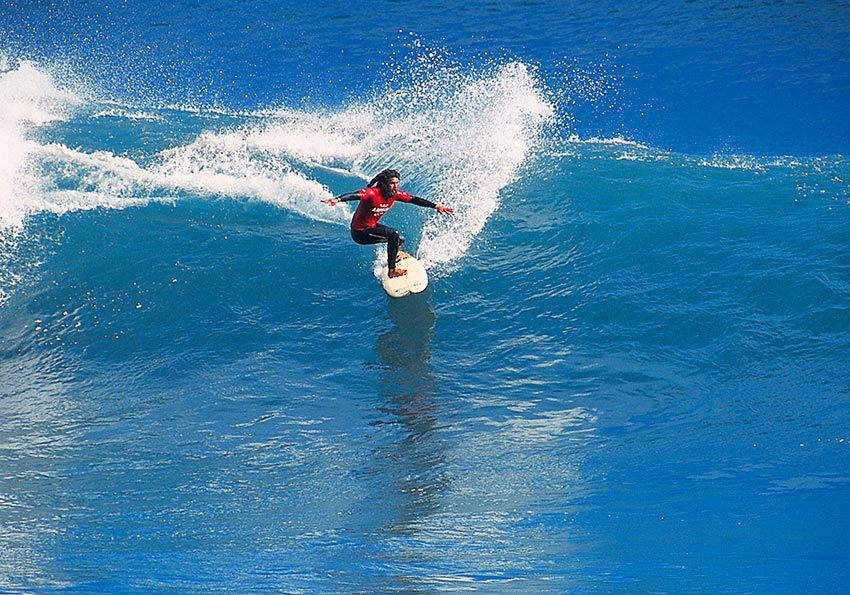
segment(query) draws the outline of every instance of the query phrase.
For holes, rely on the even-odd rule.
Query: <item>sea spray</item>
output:
[[[255,135],[252,127],[236,132],[201,132],[194,142],[148,156],[144,165],[133,159],[104,150],[83,150],[67,146],[61,142],[44,142],[49,132],[33,139],[33,131],[67,118],[73,108],[78,108],[77,119],[89,121],[98,126],[111,125],[102,123],[105,112],[114,120],[163,122],[165,118],[151,109],[144,119],[135,117],[136,111],[119,110],[113,106],[106,112],[95,105],[81,107],[82,101],[71,92],[60,88],[47,72],[27,61],[0,76],[0,140],[4,149],[4,159],[0,161],[0,226],[6,234],[18,234],[28,216],[40,212],[64,213],[95,208],[123,208],[160,200],[172,200],[184,194],[257,199],[320,220],[341,222],[345,215],[321,205],[319,199],[329,196],[325,188],[276,160],[276,152],[268,153],[252,145]]]
[[[160,164],[152,168],[152,173],[161,181],[177,189],[222,196],[247,197],[269,203],[315,220],[330,222],[342,222],[347,218],[344,214],[321,203],[321,199],[330,197],[328,190],[317,181],[309,179],[291,166],[277,148],[269,145],[264,132],[248,127],[220,133],[202,133],[194,143],[165,151]]]
[[[253,150],[264,149],[309,164],[318,164],[367,179],[386,166],[400,170],[405,188],[456,209],[453,217],[430,216],[422,229],[418,254],[429,267],[459,259],[499,205],[499,195],[542,139],[543,128],[554,112],[530,66],[516,62],[498,65],[476,72],[422,61],[405,80],[394,80],[367,100],[332,114],[283,112],[278,123],[245,136]]]
[[[41,211],[59,214],[93,208],[122,208],[189,196],[258,200],[318,221],[346,224],[351,214],[348,206],[329,207],[320,201],[344,189],[313,178],[315,167],[364,180],[388,165],[401,170],[407,189],[455,208],[454,217],[441,217],[428,213],[422,230],[405,230],[421,237],[418,254],[428,267],[459,260],[499,205],[499,196],[541,140],[543,128],[554,110],[532,68],[516,61],[469,70],[438,60],[420,59],[405,78],[394,79],[370,95],[338,110],[280,110],[231,115],[226,126],[199,131],[194,140],[133,158],[100,148],[73,148],[60,142],[28,140],[21,123],[31,128],[53,122],[81,100],[58,88],[49,75],[26,63],[0,81],[0,91],[15,97],[4,106],[4,134],[13,138],[14,157],[5,162],[10,171],[3,189],[2,222],[5,227],[20,225],[28,214]],[[132,117],[138,110],[127,110],[110,102],[102,105],[93,102],[77,115],[97,126],[114,126],[126,119],[128,126],[164,126],[176,114],[145,108],[145,118]],[[23,86],[9,79],[13,75],[29,83]]]
[[[334,112],[281,110],[263,117],[269,121],[201,134],[193,143],[166,151],[156,172],[177,187],[227,195],[242,194],[285,208],[316,220],[346,222],[351,212],[345,205],[329,210],[319,201],[343,188],[325,189],[300,169],[319,166],[365,180],[384,167],[392,166],[402,171],[404,185],[413,191],[456,208],[453,218],[429,217],[422,230],[419,253],[427,267],[461,258],[499,204],[499,192],[510,182],[541,139],[541,130],[554,111],[528,65],[510,62],[475,74],[454,68],[418,69],[417,79],[395,87],[386,87],[370,98]]]
[[[546,119],[553,113],[551,105],[546,102],[527,66],[514,62],[501,68],[491,75],[471,82],[456,96],[450,109],[445,112],[450,120],[450,125],[436,141],[440,172],[435,170],[431,185],[431,194],[437,199],[455,207],[455,216],[450,218],[430,218],[424,227],[419,252],[427,266],[453,261],[464,254],[475,237],[480,233],[491,214],[498,208],[501,190],[513,181],[520,167],[530,155],[533,148],[541,139],[540,134]]]
[[[34,128],[66,117],[70,108],[79,104],[79,99],[70,92],[57,88],[50,76],[40,70],[31,62],[24,61],[0,74],[0,145],[3,157],[0,161],[0,228],[6,232],[13,233],[19,230],[27,214],[40,208],[41,200],[36,190],[37,180],[30,168],[32,155],[38,150],[38,144],[29,138],[30,131]],[[12,66],[4,59],[4,66]]]
[[[12,289],[22,281],[26,272],[36,265],[36,260],[16,258],[20,243],[20,234],[27,216],[45,207],[38,190],[38,180],[31,167],[33,155],[39,150],[39,145],[28,136],[33,128],[65,118],[71,108],[79,104],[78,98],[71,93],[57,88],[50,76],[38,70],[33,63],[26,61],[16,64],[0,54],[0,305],[4,304]]]

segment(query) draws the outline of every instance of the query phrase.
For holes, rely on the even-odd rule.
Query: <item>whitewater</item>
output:
[[[390,162],[412,175],[404,181],[417,191],[452,203],[458,214],[447,225],[430,222],[423,227],[420,254],[427,266],[453,261],[464,253],[498,205],[499,191],[514,179],[518,169],[539,143],[540,131],[553,112],[527,67],[518,63],[506,64],[486,74],[462,74],[434,67],[415,87],[390,90],[366,103],[332,114],[281,110],[252,113],[227,113],[172,110],[167,114],[85,103],[71,91],[58,89],[50,76],[26,62],[0,79],[0,96],[4,97],[3,139],[11,152],[3,195],[2,223],[6,230],[20,229],[28,215],[44,212],[59,214],[83,209],[136,207],[153,200],[168,201],[180,194],[262,201],[318,221],[346,223],[351,213],[323,206],[320,201],[333,195],[322,179],[332,176],[347,178],[350,186],[362,185],[376,168]],[[102,121],[152,122],[154,130],[172,120],[217,120],[214,130],[200,129],[193,141],[132,158],[93,146],[85,151],[56,142],[32,140],[33,131],[50,123],[67,122],[73,112],[74,125],[102,127]],[[466,180],[462,188],[452,181],[461,176]]]

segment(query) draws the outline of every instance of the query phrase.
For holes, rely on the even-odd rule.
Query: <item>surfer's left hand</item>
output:
[[[438,204],[438,205],[435,206],[435,209],[438,213],[443,214],[451,214],[455,211],[454,210],[453,208]]]

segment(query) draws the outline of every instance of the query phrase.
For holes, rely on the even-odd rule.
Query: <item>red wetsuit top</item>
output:
[[[436,207],[435,203],[414,196],[402,190],[397,190],[395,196],[386,198],[378,187],[368,187],[337,197],[342,201],[360,200],[352,219],[351,229],[358,231],[376,227],[380,219],[391,207],[396,200],[421,206]]]

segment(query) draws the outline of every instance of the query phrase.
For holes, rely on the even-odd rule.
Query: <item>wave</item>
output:
[[[464,254],[491,214],[498,208],[500,191],[509,184],[541,138],[541,129],[552,112],[529,68],[520,63],[508,63],[485,73],[470,74],[448,69],[437,69],[406,86],[385,89],[366,101],[335,112],[277,111],[261,124],[241,127],[229,132],[202,134],[194,143],[167,151],[161,170],[187,181],[211,172],[261,170],[265,179],[279,176],[277,168],[292,168],[294,163],[364,180],[389,165],[402,172],[404,185],[436,201],[455,207],[454,218],[430,217],[422,227],[418,255],[428,267],[449,262]],[[319,196],[306,193],[288,199],[285,205],[306,214],[314,214]],[[351,212],[342,206],[342,220],[347,221]]]
[[[333,111],[280,109],[230,115],[224,126],[195,130],[193,140],[161,148],[141,137],[123,154],[108,144],[71,147],[55,130],[57,122],[111,129],[105,136],[128,136],[138,126],[186,128],[199,110],[169,112],[163,109],[120,106],[110,102],[86,102],[71,91],[60,88],[45,70],[27,61],[0,76],[3,143],[11,148],[12,158],[5,161],[0,199],[0,229],[20,229],[27,217],[38,212],[64,213],[92,208],[122,208],[165,200],[171,201],[187,195],[259,200],[319,221],[343,224],[351,217],[348,207],[329,208],[319,200],[344,191],[389,165],[403,172],[406,188],[456,208],[454,218],[429,217],[422,227],[419,254],[429,267],[461,257],[499,204],[499,193],[514,178],[541,138],[541,129],[553,112],[530,68],[519,62],[502,64],[477,72],[420,64],[413,79],[379,91],[357,103]],[[351,177],[343,188],[339,176]]]
[[[517,61],[466,68],[426,55],[370,95],[336,109],[279,108],[240,112],[173,106],[127,106],[58,85],[47,69],[25,61],[0,72],[0,138],[7,157],[0,164],[0,252],[6,254],[15,247],[9,237],[20,231],[30,216],[40,213],[62,214],[96,208],[118,209],[186,199],[223,199],[259,201],[312,220],[345,226],[351,217],[349,206],[330,208],[320,200],[356,188],[383,167],[401,170],[405,189],[455,208],[454,217],[442,217],[430,211],[413,209],[419,238],[417,254],[428,267],[449,271],[469,249],[499,206],[506,188],[525,172],[535,173],[533,162],[540,154],[561,160],[592,159],[655,162],[694,169],[780,170],[795,178],[800,194],[814,194],[841,184],[838,195],[846,198],[847,160],[843,157],[812,159],[681,155],[619,136],[582,138],[551,131],[562,115],[534,68]]]

